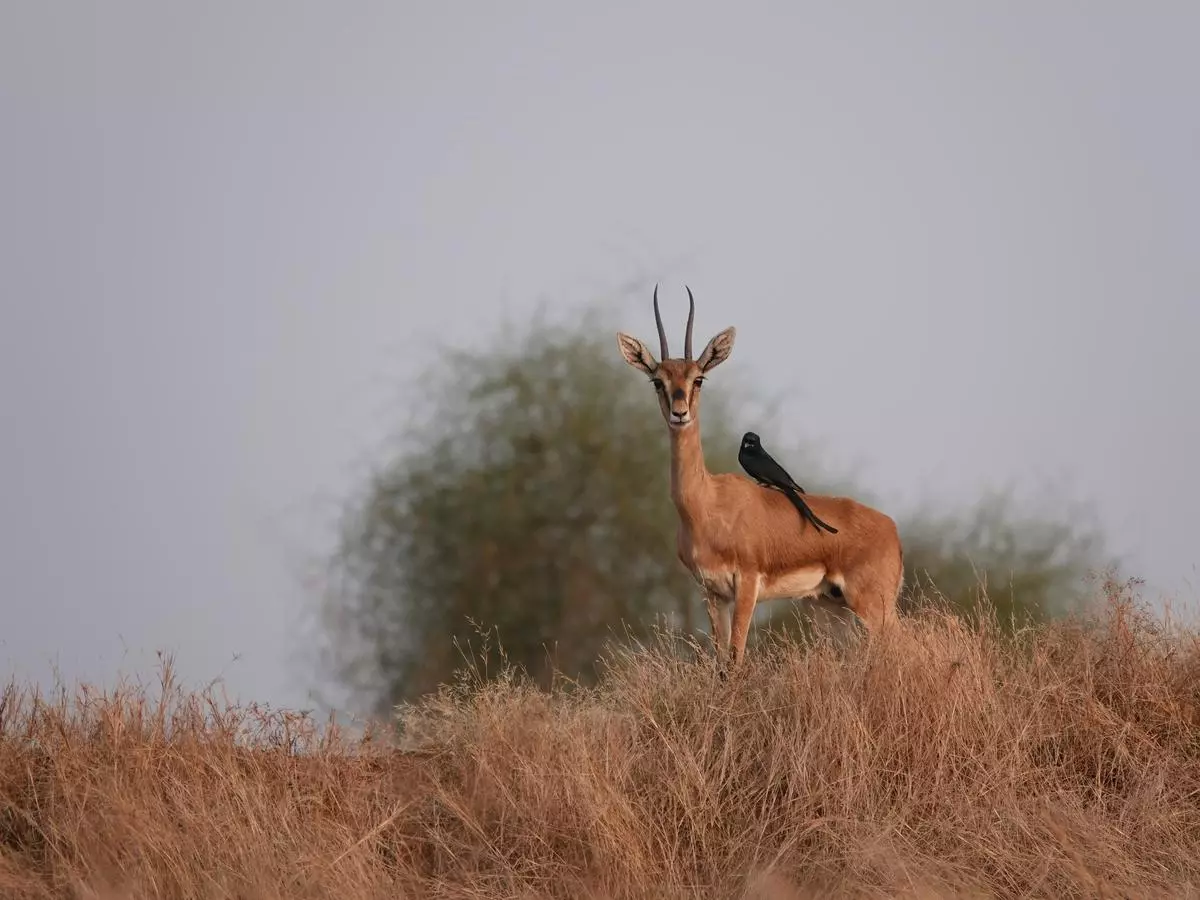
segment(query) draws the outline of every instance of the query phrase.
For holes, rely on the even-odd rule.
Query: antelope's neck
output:
[[[700,424],[697,420],[689,427],[679,430],[670,429],[671,449],[671,496],[684,523],[690,525],[698,519],[702,513],[710,485],[710,476],[704,461],[700,432]]]

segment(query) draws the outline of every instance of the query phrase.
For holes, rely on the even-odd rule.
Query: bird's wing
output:
[[[773,470],[772,474],[776,476],[781,484],[791,488],[802,494],[805,493],[804,489],[799,485],[786,469],[768,454],[763,451],[770,463]]]
[[[792,487],[796,486],[795,481],[783,466],[779,464],[776,460],[764,451],[764,462],[773,480],[782,485]]]

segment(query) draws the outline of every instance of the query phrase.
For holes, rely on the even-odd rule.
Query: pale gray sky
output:
[[[297,554],[327,550],[333,501],[350,489],[359,460],[401,419],[412,396],[413,350],[437,334],[473,341],[547,296],[567,306],[634,275],[660,276],[671,333],[683,325],[683,280],[696,290],[698,340],[736,324],[739,340],[729,367],[795,391],[781,434],[825,441],[894,512],[928,495],[965,503],[986,486],[1054,484],[1093,504],[1115,550],[1161,591],[1192,597],[1200,448],[1194,353],[1200,326],[1199,5],[1184,3],[493,4],[53,4],[12,1],[0,8],[0,546],[3,578],[0,673],[41,680],[54,660],[67,677],[110,681],[119,670],[150,674],[156,649],[171,650],[192,682],[223,674],[233,693],[275,703],[303,704],[313,676],[288,660],[309,594],[296,575]],[[647,339],[654,335],[648,295],[622,301],[622,325]]]

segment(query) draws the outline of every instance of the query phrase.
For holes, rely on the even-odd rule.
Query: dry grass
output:
[[[1124,592],[1110,586],[1105,609],[1090,623],[1057,623],[1005,638],[991,622],[969,624],[926,608],[910,620],[907,636],[870,645],[760,648],[739,677],[722,684],[707,663],[686,662],[663,646],[617,654],[599,688],[541,693],[511,680],[448,690],[403,715],[408,752],[369,738],[352,740],[298,717],[226,706],[205,695],[79,692],[51,703],[10,688],[0,705],[0,896],[16,898],[703,897],[1200,896],[1200,646],[1196,633],[1161,630]]]

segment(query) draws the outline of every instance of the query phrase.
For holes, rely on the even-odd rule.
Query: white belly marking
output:
[[[826,568],[818,564],[801,568],[771,577],[762,579],[759,595],[761,599],[803,598],[815,596],[828,590],[829,586],[825,580]]]

